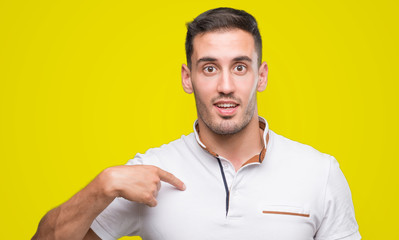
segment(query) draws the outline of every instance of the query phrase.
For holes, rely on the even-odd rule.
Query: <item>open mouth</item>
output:
[[[238,108],[239,104],[238,104],[234,102],[223,102],[221,101],[214,104],[215,108],[216,108],[220,115],[225,117],[230,116],[230,117],[234,115],[236,112]]]
[[[239,105],[238,104],[230,103],[219,103],[214,105],[216,106],[216,107],[224,109],[235,108]]]

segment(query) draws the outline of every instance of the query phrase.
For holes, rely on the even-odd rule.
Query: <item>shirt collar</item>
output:
[[[254,162],[262,162],[265,156],[268,140],[269,142],[269,136],[268,131],[269,133],[269,127],[267,121],[262,117],[258,116],[259,123],[259,127],[264,130],[263,133],[263,142],[264,146],[261,152],[257,155],[256,155],[243,164],[243,166],[249,163]],[[193,127],[197,143],[205,150],[215,157],[219,157],[219,155],[211,150],[211,149],[206,147],[201,141],[199,136],[198,127],[198,118],[194,123]]]

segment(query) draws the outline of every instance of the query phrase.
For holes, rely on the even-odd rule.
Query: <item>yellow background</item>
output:
[[[2,239],[28,239],[33,235],[40,219],[47,211],[65,201],[84,186],[104,168],[124,163],[135,154],[171,141],[191,132],[196,115],[193,96],[184,93],[180,84],[180,67],[185,61],[184,49],[185,23],[207,9],[222,6],[236,7],[252,13],[258,20],[264,44],[264,60],[268,62],[270,71],[268,89],[258,96],[260,115],[266,117],[272,130],[287,137],[307,144],[336,157],[351,187],[357,219],[363,239],[395,239],[399,216],[398,172],[398,87],[399,43],[398,30],[398,5],[396,1],[349,1],[345,0],[327,1],[308,0],[290,1],[265,0],[261,1],[80,1],[0,1],[0,148],[1,168],[0,180],[1,194],[0,203]]]

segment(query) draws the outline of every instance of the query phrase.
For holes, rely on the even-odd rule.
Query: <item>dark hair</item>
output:
[[[239,10],[231,8],[215,8],[217,9],[212,9],[205,12],[196,17],[192,22],[187,23],[187,32],[185,45],[186,51],[187,66],[191,69],[191,57],[193,53],[193,40],[196,35],[203,33],[215,31],[220,30],[228,30],[237,28],[245,31],[251,33],[254,38],[255,46],[257,52],[258,58],[258,65],[260,65],[262,61],[262,42],[260,33],[257,24],[256,19],[251,15],[243,10]]]

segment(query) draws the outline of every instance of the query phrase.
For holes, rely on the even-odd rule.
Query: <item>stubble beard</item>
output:
[[[219,135],[233,135],[239,132],[245,128],[249,123],[253,117],[255,112],[256,102],[256,93],[254,93],[249,101],[247,108],[246,108],[243,116],[239,120],[237,117],[239,116],[227,117],[223,117],[218,121],[219,115],[212,115],[210,111],[213,107],[213,105],[207,108],[206,104],[198,98],[194,91],[194,95],[195,97],[198,116],[211,131]],[[227,99],[225,98],[237,99],[232,96],[225,95],[222,96],[217,97],[219,98]]]

